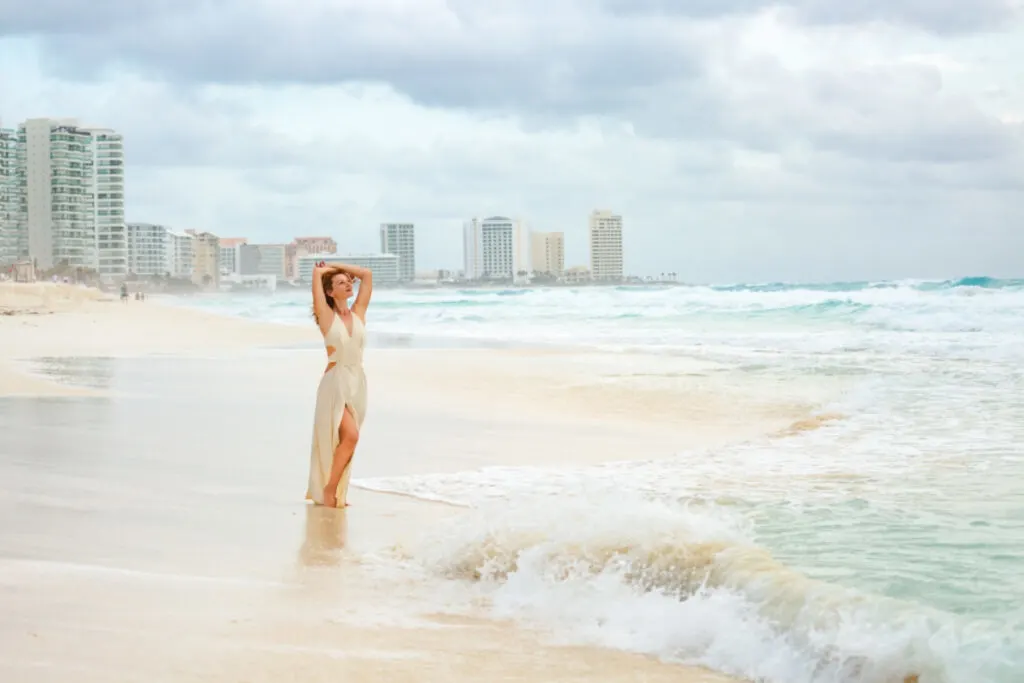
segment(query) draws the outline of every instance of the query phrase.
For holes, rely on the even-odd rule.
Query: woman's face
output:
[[[351,279],[346,273],[338,273],[333,276],[331,282],[331,290],[330,295],[337,300],[346,300],[352,296],[353,292],[353,284]]]

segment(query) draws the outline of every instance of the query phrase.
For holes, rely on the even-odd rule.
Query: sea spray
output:
[[[886,683],[916,674],[922,683],[980,683],[998,680],[999,634],[980,634],[951,615],[917,605],[813,580],[775,560],[768,551],[751,542],[743,519],[716,507],[686,508],[621,497],[606,505],[564,504],[485,510],[471,522],[461,518],[454,527],[441,528],[411,554],[437,576],[483,592],[494,616],[515,619],[550,632],[560,641],[617,648],[659,656],[667,660],[700,665],[753,680],[792,683]]]
[[[501,290],[491,288],[381,289],[375,293],[373,334],[412,335],[420,338],[535,345],[540,344],[586,346],[602,349],[660,349],[714,354],[725,361],[735,354],[757,349],[778,349],[829,353],[842,351],[854,340],[855,347],[870,351],[906,342],[904,332],[927,332],[969,335],[949,342],[974,346],[971,334],[1015,334],[1020,331],[1024,281],[968,278],[961,281],[739,285],[714,286],[566,287]],[[271,295],[211,295],[182,300],[186,304],[261,320],[308,325],[308,291],[283,290]]]

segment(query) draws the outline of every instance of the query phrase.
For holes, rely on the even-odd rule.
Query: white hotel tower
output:
[[[415,229],[413,223],[385,223],[380,225],[380,253],[385,254],[393,254],[399,257],[399,282],[412,282],[415,278],[416,269],[415,248]]]
[[[128,271],[127,231],[125,222],[124,199],[125,187],[123,137],[111,129],[88,129],[92,136],[94,221],[95,229],[97,270],[102,278],[110,279],[125,276]]]
[[[170,248],[168,244],[171,238],[168,228],[164,226],[146,223],[131,223],[126,225],[128,260],[128,271],[136,276],[162,276],[166,274],[175,275],[169,255]]]
[[[529,271],[529,248],[526,240],[528,236],[519,220],[498,216],[482,219],[472,218],[464,224],[464,274],[467,279],[497,279],[516,278],[520,271]]]
[[[591,213],[589,221],[589,239],[591,274],[594,281],[618,282],[623,279],[622,217],[609,211],[596,210]]]
[[[23,194],[20,179],[21,168],[18,162],[18,138],[17,131],[3,128],[0,123],[0,267],[7,266],[19,260],[27,253],[27,235],[20,229],[24,221],[23,214]]]
[[[19,160],[23,168],[23,188],[27,209],[26,222],[28,257],[36,261],[40,268],[46,270],[63,261],[72,267],[95,268],[97,264],[95,219],[94,215],[92,134],[70,120],[33,119],[25,122],[19,129]]]
[[[5,169],[7,207],[0,207],[0,226],[5,234],[1,245],[5,258],[33,258],[44,271],[64,261],[70,266],[93,269],[106,279],[122,278],[128,271],[127,235],[124,220],[124,158],[122,136],[109,129],[83,127],[72,119],[37,118],[25,121],[17,130],[15,170]],[[0,145],[10,167],[10,130],[0,134]],[[16,201],[20,206],[13,218],[11,209]]]

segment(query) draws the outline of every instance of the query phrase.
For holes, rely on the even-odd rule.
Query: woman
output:
[[[346,506],[350,466],[367,406],[367,387],[362,362],[365,339],[365,316],[372,292],[372,272],[368,269],[342,264],[328,266],[321,262],[314,268],[312,289],[314,317],[324,338],[328,359],[327,367],[320,381],[317,392],[307,499],[329,507]],[[356,279],[360,282],[358,294],[351,308],[347,305]]]

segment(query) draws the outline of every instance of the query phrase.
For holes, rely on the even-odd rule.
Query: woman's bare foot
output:
[[[323,494],[324,506],[333,508],[337,507],[337,502],[336,493],[329,488],[331,487],[325,487]]]

